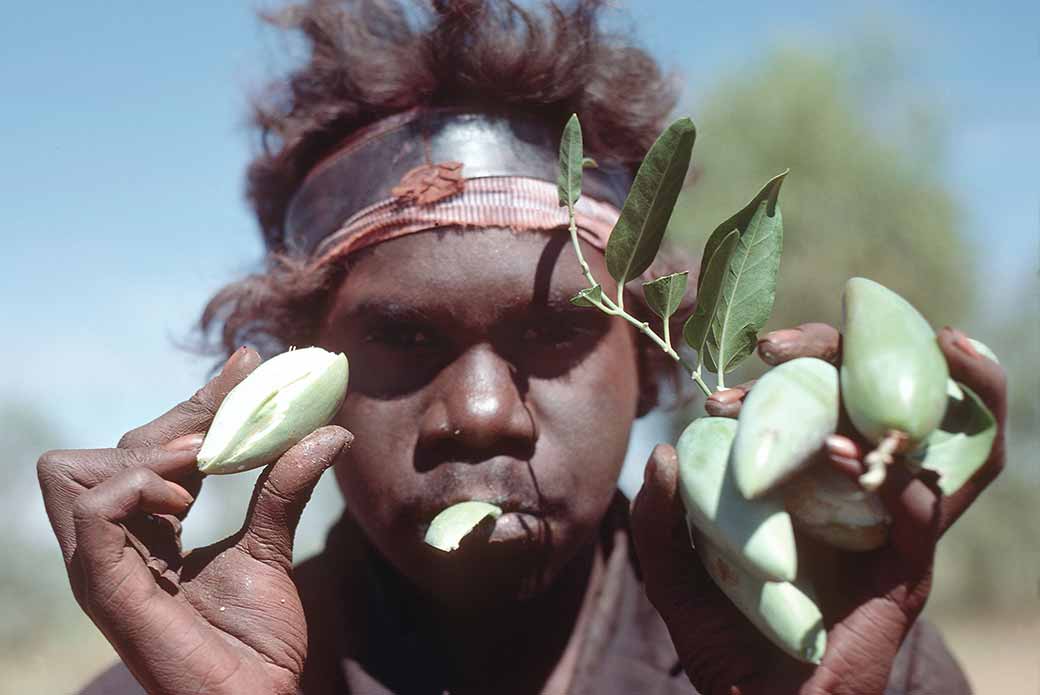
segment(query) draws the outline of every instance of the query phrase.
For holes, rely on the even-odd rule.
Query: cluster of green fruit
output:
[[[995,435],[993,417],[972,392],[950,380],[946,360],[927,321],[903,298],[873,281],[855,277],[847,282],[844,295],[843,355],[840,370],[827,362],[808,357],[791,360],[767,372],[748,394],[737,420],[708,416],[691,422],[679,439],[680,487],[692,540],[709,574],[740,610],[775,644],[793,657],[818,664],[826,645],[826,630],[808,578],[799,570],[794,531],[847,551],[867,551],[885,544],[891,519],[877,492],[889,464],[935,470],[945,495],[957,490],[985,461]],[[843,407],[858,436],[877,446],[865,459],[868,469],[857,482],[820,459],[828,437],[838,432]],[[995,359],[986,347],[976,343],[981,352]]]

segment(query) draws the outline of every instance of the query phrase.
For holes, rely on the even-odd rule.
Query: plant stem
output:
[[[876,449],[866,455],[864,461],[868,470],[859,477],[859,483],[864,490],[873,492],[880,488],[886,479],[887,467],[894,462],[894,455],[903,449],[908,439],[907,433],[897,430],[890,430],[878,445]]]
[[[691,371],[692,378],[701,390],[704,395],[709,398],[712,393],[711,390],[703,380],[699,372],[695,371]],[[689,369],[689,366],[684,363],[683,364]]]
[[[569,217],[569,229],[572,243],[574,247],[582,271],[590,287],[594,287],[597,283],[592,275],[590,268],[583,256],[580,246],[577,231],[575,213],[573,206],[568,205]]]
[[[592,302],[598,309],[608,315],[617,316],[626,320],[646,335],[670,357],[680,363],[707,398],[713,393],[700,376],[700,369],[696,370],[677,353],[671,346],[668,336],[668,324],[666,318],[664,332],[666,337],[663,339],[654,332],[648,324],[627,313],[623,307],[624,282],[618,282],[618,298],[616,303],[609,298],[605,293],[601,294],[601,302]],[[595,280],[580,248],[573,205],[568,205],[569,217],[569,229],[571,240],[584,276],[589,284],[590,289],[598,284]]]
[[[602,303],[594,303],[595,306],[608,315],[619,317],[627,321],[647,336],[656,344],[670,357],[679,363],[689,374],[707,398],[712,393],[710,389],[687,361],[682,358],[676,351],[651,329],[648,323],[640,320],[617,307],[610,307]]]

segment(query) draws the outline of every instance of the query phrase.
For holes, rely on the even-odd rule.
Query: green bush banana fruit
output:
[[[819,664],[826,648],[827,637],[821,612],[807,586],[800,583],[767,581],[748,573],[726,553],[698,531],[691,529],[691,537],[698,553],[709,575],[731,601],[763,635],[790,656],[804,662]]]
[[[345,396],[348,379],[348,360],[342,353],[332,353],[317,347],[289,350],[265,361],[229,392],[217,410],[197,457],[197,468],[207,474],[231,474],[270,464],[310,433],[329,422],[339,409]]]
[[[778,497],[766,497],[751,503],[737,490],[729,463],[730,449],[738,429],[738,422],[732,418],[704,417],[693,421],[680,436],[676,446],[679,463],[679,489],[689,522],[743,565],[745,569],[764,579],[791,580],[797,575],[797,559],[794,533],[789,515]]]
[[[877,493],[865,491],[853,480],[823,463],[815,466],[787,483],[784,488],[785,504],[795,528],[809,536],[835,547],[853,551],[864,551],[878,548],[886,542],[891,518]]]
[[[859,480],[868,489],[875,490],[884,481],[886,465],[892,462],[892,454],[914,450],[941,422],[946,406],[948,366],[929,324],[913,306],[897,294],[877,283],[864,278],[852,278],[847,281],[843,297],[843,355],[840,377],[842,399],[850,419],[860,433],[879,447],[865,458],[869,470]]]
[[[951,495],[962,487],[988,459],[997,431],[996,418],[972,390],[962,384],[957,384],[951,380],[951,386],[946,413],[940,426],[930,434],[924,445],[907,457],[908,463],[936,472],[940,476],[937,484],[944,495]]]
[[[458,548],[463,538],[476,528],[485,518],[497,519],[502,514],[502,510],[497,506],[483,501],[465,501],[453,505],[441,511],[432,521],[425,535],[424,542],[444,552],[450,552]]]
[[[739,414],[739,426],[733,446],[732,462],[736,484],[746,499],[754,499],[768,492],[809,466],[829,436],[836,431],[840,407],[838,371],[834,366],[820,359],[803,357],[782,364],[770,370],[757,381],[745,399]]]

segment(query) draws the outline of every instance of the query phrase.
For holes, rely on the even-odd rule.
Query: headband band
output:
[[[358,132],[310,172],[289,205],[286,220],[286,247],[291,254],[308,258],[336,256],[399,234],[372,236],[373,220],[383,229],[396,222],[404,222],[402,234],[451,224],[495,226],[489,219],[499,219],[495,215],[474,214],[474,210],[487,212],[487,205],[508,206],[519,200],[538,201],[542,216],[528,226],[531,209],[506,216],[504,226],[548,229],[566,223],[566,211],[546,199],[546,185],[554,195],[557,176],[559,133],[544,121],[528,115],[476,113],[458,109],[417,109],[390,116]],[[599,226],[622,206],[632,178],[624,167],[607,165],[583,172],[583,196],[579,203],[579,225]],[[368,242],[358,245],[350,233],[367,230]],[[460,213],[460,204],[469,202],[469,212]],[[477,197],[463,193],[469,187]],[[497,189],[498,199],[488,196]]]

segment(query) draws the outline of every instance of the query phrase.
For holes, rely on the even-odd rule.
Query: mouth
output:
[[[526,542],[533,543],[544,537],[546,520],[543,516],[523,511],[517,511],[505,512],[497,519],[488,541],[490,543]]]
[[[502,510],[501,515],[495,519],[487,519],[480,525],[484,527],[483,537],[486,543],[495,544],[520,542],[535,543],[546,537],[547,525],[546,515],[541,507],[515,495],[474,495],[452,495],[444,502],[424,515],[423,531],[424,535],[434,517],[442,511],[458,503],[468,501],[478,501],[493,504]]]

